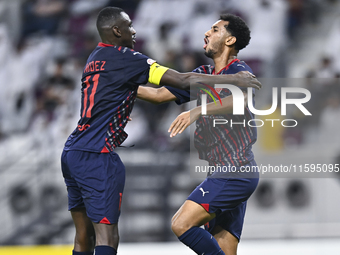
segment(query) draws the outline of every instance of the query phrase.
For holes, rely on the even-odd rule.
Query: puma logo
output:
[[[203,195],[203,198],[205,194],[210,192],[208,191],[204,191],[202,187],[198,190],[202,191]]]

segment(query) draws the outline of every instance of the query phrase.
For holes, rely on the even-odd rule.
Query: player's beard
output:
[[[211,42],[211,44],[209,48],[209,49],[206,50],[205,53],[206,56],[213,59],[218,53],[220,51],[220,47],[221,47],[218,42]]]
[[[212,49],[209,49],[207,52],[206,50],[204,54],[209,58],[213,58],[214,56],[217,52]]]
[[[213,59],[214,59],[215,56],[219,55],[223,52],[224,42],[222,41],[213,41],[215,42],[210,42],[210,46],[208,50],[208,48],[206,48],[205,55],[210,58]]]

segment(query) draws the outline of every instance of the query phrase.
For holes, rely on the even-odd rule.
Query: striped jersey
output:
[[[199,158],[208,161],[210,165],[229,165],[237,167],[248,165],[255,159],[252,150],[252,145],[257,141],[257,129],[252,122],[250,127],[247,121],[254,119],[254,115],[249,110],[247,106],[244,115],[235,115],[231,114],[219,115],[209,115],[201,116],[196,122],[196,128],[194,138],[194,143],[199,154]],[[253,72],[245,62],[235,59],[218,73],[215,73],[214,67],[209,65],[204,65],[197,68],[192,72],[216,75],[234,74],[243,71]],[[201,105],[201,95],[207,93],[203,90],[199,89],[195,91],[184,91],[170,87],[166,88],[177,97],[176,103],[181,104],[197,98],[197,106]],[[221,98],[231,95],[230,89],[215,89]],[[221,119],[225,120],[226,124],[213,126],[214,119]],[[213,102],[213,99],[207,94],[207,103]],[[203,88],[213,95],[212,91],[207,88]],[[246,88],[240,88],[246,92]]]
[[[81,104],[80,119],[75,129],[69,137],[65,144],[65,150],[79,150],[93,152],[107,152],[111,151],[122,143],[128,137],[124,130],[133,107],[137,93],[138,85],[147,83],[149,76],[150,67],[155,61],[140,53],[126,47],[121,47],[99,43],[89,57],[83,71],[81,92],[82,96]]]

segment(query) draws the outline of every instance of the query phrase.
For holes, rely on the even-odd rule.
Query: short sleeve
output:
[[[247,71],[251,73],[253,73],[252,69],[243,61],[239,61],[237,62],[233,65],[233,69],[229,71],[231,71],[231,73],[237,73],[243,71]],[[247,88],[245,87],[238,87],[243,91],[247,91]],[[255,90],[254,88],[252,89],[253,95],[255,94]]]
[[[156,62],[156,61],[138,52],[129,49],[128,48],[124,54],[125,74],[126,79],[136,84],[136,85],[143,84],[147,83],[148,82],[150,66],[154,63]]]
[[[178,105],[189,102],[189,101],[196,100],[197,98],[197,91],[183,90],[167,86],[165,86],[171,93],[177,97],[177,100],[175,101]],[[200,67],[197,68],[192,71],[192,72],[199,73],[203,73]]]
[[[238,61],[235,66],[235,73],[243,71],[247,71],[251,73],[253,73],[252,69],[244,62],[242,61]]]
[[[183,90],[167,86],[165,86],[166,88],[167,89],[177,98],[175,102],[179,105],[180,105],[184,103],[188,102],[195,99],[191,99],[190,95],[190,91],[188,90]]]

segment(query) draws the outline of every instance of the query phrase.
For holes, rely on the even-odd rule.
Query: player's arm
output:
[[[233,113],[233,96],[231,95],[221,99],[222,105],[218,103],[216,104],[212,102],[212,103],[207,104],[207,114],[205,115],[220,115],[229,114]],[[197,106],[191,110],[196,121],[201,115],[201,106]],[[247,106],[247,98],[248,98],[247,94],[244,90],[243,92],[244,98],[244,105]]]
[[[202,87],[202,83],[207,84],[214,87],[215,84],[233,84],[240,87],[252,87],[258,89],[262,86],[260,82],[256,79],[254,75],[249,72],[243,71],[235,74],[223,75],[211,75],[195,73],[192,72],[188,73],[180,73],[172,69],[167,68],[162,66],[157,63],[153,63],[150,67],[149,74],[149,82],[153,84],[165,86],[169,86],[180,89],[185,90],[190,90],[190,87]]]
[[[169,91],[169,90],[164,87],[156,88],[144,86],[139,86],[137,93],[138,98],[151,103],[158,104],[167,102],[174,101],[178,98]]]
[[[173,137],[181,133],[201,116],[201,112],[202,112],[201,106],[198,106],[188,111],[184,112],[177,116],[177,117],[172,123],[169,128],[168,132],[170,132],[170,137]],[[214,102],[206,104],[206,115],[218,115],[231,114],[233,111],[233,96],[231,95],[221,99],[222,103],[222,105],[218,103],[216,105]],[[247,105],[247,93],[243,92],[244,96],[245,106]]]

